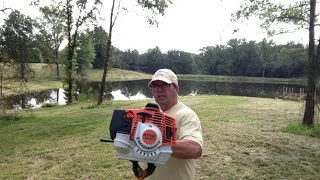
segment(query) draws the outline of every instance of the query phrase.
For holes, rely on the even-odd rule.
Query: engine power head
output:
[[[114,142],[114,147],[117,151],[117,155],[120,159],[124,159],[149,163],[152,163],[156,165],[165,164],[168,160],[172,153],[171,147],[176,143],[176,128],[175,119],[167,114],[161,112],[157,104],[153,103],[148,103],[144,108],[138,109],[134,109],[114,110],[110,125],[110,132],[111,138]]]

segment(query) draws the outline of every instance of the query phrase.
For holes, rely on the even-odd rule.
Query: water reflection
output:
[[[122,90],[115,90],[117,91],[112,91],[111,94],[114,98],[112,99],[117,100],[136,100],[147,99],[147,97],[143,94],[140,92],[137,93],[137,94],[129,96],[129,97],[124,95],[121,91]]]
[[[300,88],[305,88],[305,86],[299,85],[289,85],[265,83],[245,83],[233,82],[212,82],[190,81],[179,80],[180,89],[179,96],[201,95],[205,94],[214,95],[230,95],[241,96],[276,98],[280,96],[284,87],[293,88],[293,92],[299,92]],[[152,98],[151,91],[147,86],[148,80],[138,80],[135,81],[108,82],[105,89],[104,98],[111,100],[137,100],[141,99]],[[66,104],[66,100],[64,92],[64,89],[55,89],[36,93],[26,94],[18,96],[7,97],[6,99],[7,107],[11,109],[14,104],[19,104],[24,108],[38,108],[47,103],[52,103],[61,105]],[[78,84],[76,101],[97,100],[100,87],[99,88],[100,83],[90,82],[83,82]]]

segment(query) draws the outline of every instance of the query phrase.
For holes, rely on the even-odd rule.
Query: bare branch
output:
[[[11,8],[2,8],[4,9],[0,9],[0,11],[4,12],[5,11],[9,9],[12,10]]]
[[[81,25],[84,20],[82,19],[81,18],[82,9],[80,8],[79,12],[80,10],[79,15],[76,21],[76,28],[81,26]]]
[[[297,28],[293,30],[289,30],[281,31],[273,34],[276,35],[287,34],[297,32],[295,31],[300,30],[300,28]]]
[[[114,25],[119,14],[120,9],[119,11],[121,4],[121,0],[119,0],[118,8],[117,13],[114,20],[112,24],[113,27]]]
[[[109,33],[109,37],[110,35],[110,30],[112,30],[113,24],[113,14],[115,2],[115,0],[113,0],[112,6],[111,9],[110,22]]]

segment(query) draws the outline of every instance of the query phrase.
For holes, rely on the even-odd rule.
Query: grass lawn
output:
[[[13,81],[4,81],[3,86],[4,86],[3,91],[4,95],[14,94],[18,94],[22,92],[31,91],[40,91],[48,89],[52,89],[59,88],[63,87],[63,81],[62,83],[63,73],[64,70],[62,66],[60,69],[60,78],[58,79],[56,75],[56,64],[50,64],[32,63],[31,66],[35,73],[34,78],[30,78],[26,84],[26,88],[19,90],[21,89],[20,85],[14,84]],[[106,81],[116,81],[131,80],[146,79],[150,79],[152,75],[143,73],[125,70],[119,69],[110,69],[107,73],[107,77]],[[87,69],[83,78],[87,81],[95,82],[99,82],[102,80],[103,70],[101,69]],[[8,87],[11,87],[11,91],[7,90]]]
[[[301,135],[285,132],[290,129],[289,124],[300,122],[302,118],[304,104],[300,102],[285,101],[278,99],[270,99],[228,96],[196,96],[192,97],[181,97],[180,100],[194,109],[200,117],[203,130],[204,142],[203,156],[197,160],[196,179],[202,180],[207,179],[311,179],[320,179],[320,136],[312,137],[312,133],[307,135]],[[20,119],[14,121],[0,120],[0,179],[27,179],[31,180],[54,179],[99,179],[112,180],[135,179],[131,169],[131,163],[126,160],[119,160],[116,156],[112,144],[99,142],[99,138],[109,138],[109,125],[112,112],[117,108],[140,108],[152,99],[136,101],[110,101],[99,107],[95,107],[95,102],[90,102],[65,106],[22,111],[19,115]]]

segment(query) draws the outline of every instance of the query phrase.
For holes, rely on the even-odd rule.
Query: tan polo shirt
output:
[[[185,139],[192,140],[198,143],[203,146],[202,130],[201,126],[200,121],[196,113],[191,109],[179,101],[175,106],[165,112],[166,113],[172,116],[176,119],[177,135],[177,139]],[[169,160],[165,165],[161,165],[157,166],[155,172],[150,176],[145,179],[148,180],[195,180],[195,173],[196,159],[188,159],[186,160],[182,159],[178,159],[171,156]]]

